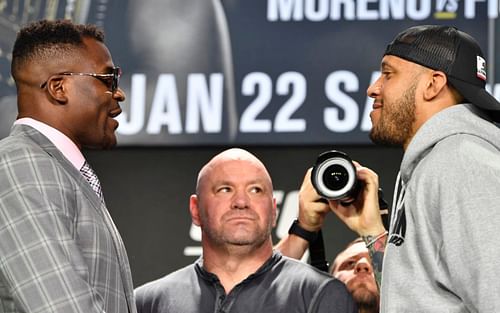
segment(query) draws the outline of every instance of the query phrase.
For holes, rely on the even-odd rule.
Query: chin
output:
[[[116,139],[115,141],[114,141],[111,143],[107,144],[102,147],[103,150],[108,150],[113,148],[116,147],[117,143]]]
[[[354,300],[358,305],[358,307],[373,308],[374,308],[378,307],[379,303],[379,296],[377,291],[374,291],[367,288],[363,286],[358,288],[352,292],[352,295]]]
[[[265,242],[267,238],[266,236],[262,236],[258,234],[231,234],[233,235],[227,237],[226,242],[236,246],[260,246]]]
[[[113,133],[110,135],[105,135],[103,139],[102,140],[101,149],[103,149],[105,150],[114,148],[117,144],[117,140],[115,134]]]
[[[100,142],[95,144],[86,144],[82,146],[85,148],[95,150],[108,150],[114,148],[116,145],[116,140],[112,141],[106,140],[104,142],[104,140]]]
[[[226,237],[226,241],[231,244],[236,245],[252,245],[256,240],[257,239],[253,236],[245,234],[245,235],[232,234],[232,235]]]

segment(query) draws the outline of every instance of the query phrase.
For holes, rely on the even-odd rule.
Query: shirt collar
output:
[[[63,155],[72,163],[74,167],[78,170],[84,165],[85,159],[79,148],[76,145],[71,139],[58,130],[44,123],[31,118],[25,117],[27,118],[21,118],[15,121],[13,125],[26,125],[31,127],[35,129],[41,133],[50,140]]]
[[[277,263],[282,259],[282,255],[278,250],[273,250],[273,253],[269,259],[254,273],[250,275],[244,280],[239,283],[243,283],[263,274],[263,273],[267,272]],[[203,266],[203,258],[202,256],[195,261],[195,268],[202,278],[209,281],[213,282],[217,282],[219,281],[218,277],[214,274],[206,270]]]

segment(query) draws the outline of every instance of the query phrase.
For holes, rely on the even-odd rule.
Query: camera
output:
[[[321,153],[318,157],[312,171],[311,177],[312,183],[318,194],[324,198],[331,200],[340,200],[344,204],[348,204],[354,202],[360,189],[360,184],[356,177],[356,169],[352,161],[346,153],[334,150]]]

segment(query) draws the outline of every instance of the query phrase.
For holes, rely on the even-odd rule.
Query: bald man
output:
[[[233,312],[356,312],[356,307],[344,284],[326,274],[298,261],[288,258],[273,250],[271,231],[275,225],[276,215],[276,201],[273,196],[273,185],[269,174],[262,162],[249,152],[241,149],[229,149],[215,156],[199,172],[195,194],[190,196],[190,213],[194,224],[201,227],[203,256],[194,263],[160,279],[149,283],[136,289],[137,311],[142,313]]]

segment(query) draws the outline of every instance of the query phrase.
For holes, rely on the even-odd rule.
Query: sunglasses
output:
[[[112,73],[101,74],[99,73],[84,73],[66,72],[60,73],[55,75],[81,76],[90,76],[95,78],[101,81],[110,89],[112,93],[115,93],[118,88],[119,84],[119,80],[122,74],[121,67],[112,67]],[[48,80],[43,83],[39,87],[43,89],[47,84]]]

